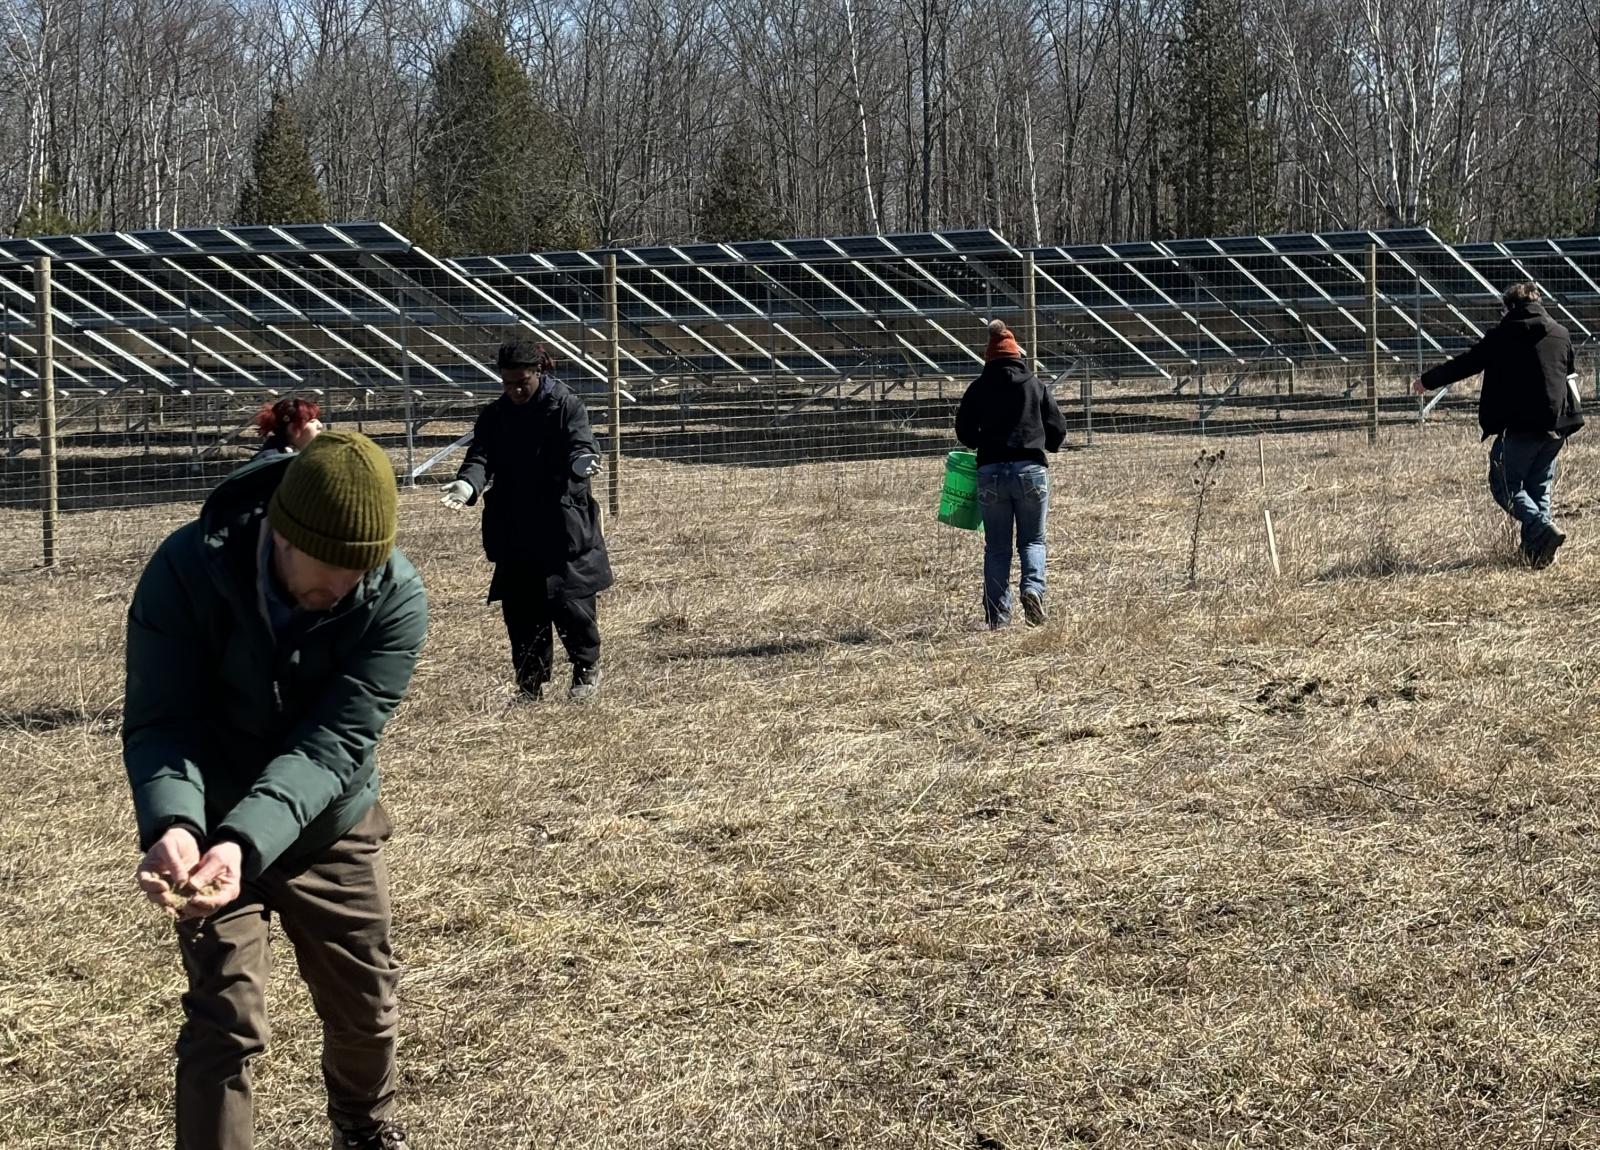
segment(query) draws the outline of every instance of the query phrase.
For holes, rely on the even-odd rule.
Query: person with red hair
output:
[[[984,369],[962,397],[954,429],[960,442],[976,452],[979,498],[985,534],[983,611],[991,630],[1010,623],[1012,602],[1009,586],[1014,544],[1020,560],[1020,603],[1029,626],[1045,624],[1046,553],[1045,527],[1050,491],[1046,454],[1058,452],[1066,436],[1066,422],[1049,388],[1038,378],[1011,330],[997,318],[989,323]]]
[[[296,397],[286,397],[263,407],[253,420],[257,431],[265,441],[258,454],[286,454],[301,451],[323,430],[319,406],[313,401]]]

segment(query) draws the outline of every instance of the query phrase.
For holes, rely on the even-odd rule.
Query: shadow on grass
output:
[[[863,629],[852,629],[830,637],[811,637],[779,638],[772,640],[747,644],[688,646],[663,653],[659,658],[670,662],[713,659],[763,659],[810,653],[842,646],[862,646],[883,641],[883,637]]]
[[[114,709],[93,713],[77,707],[43,707],[29,710],[0,711],[0,730],[19,730],[29,733],[46,733],[78,726],[94,726],[119,723],[121,719],[121,710]]]
[[[1339,563],[1324,569],[1316,578],[1316,582],[1389,578],[1403,576],[1432,575],[1471,570],[1502,570],[1527,566],[1519,557],[1497,554],[1460,558],[1444,562],[1422,562],[1387,552],[1377,552]]]

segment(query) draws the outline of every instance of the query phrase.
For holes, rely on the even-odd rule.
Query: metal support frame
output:
[[[712,368],[777,387],[779,422],[867,377],[881,379],[883,399],[932,379],[941,388],[979,363],[978,345],[963,326],[998,307],[1018,310],[1031,356],[1043,376],[1082,372],[1178,379],[1211,362],[1233,373],[1264,357],[1302,363],[1368,361],[1377,319],[1363,297],[1373,255],[1405,271],[1411,292],[1380,301],[1413,337],[1413,349],[1376,347],[1416,369],[1480,336],[1509,271],[1552,288],[1552,306],[1580,341],[1600,342],[1600,246],[1592,238],[1451,246],[1424,230],[1018,249],[991,231],[617,250],[618,338],[611,342],[597,329],[599,261],[585,252],[437,261],[380,225],[157,232],[0,241],[0,361],[4,366],[6,452],[16,454],[15,399],[37,382],[31,268],[42,254],[56,260],[53,297],[56,382],[124,401],[127,434],[154,438],[157,398],[248,387],[418,388],[436,384],[490,391],[493,373],[472,353],[476,342],[501,338],[500,323],[534,331],[609,388],[612,350],[641,390],[672,386],[678,373]],[[1226,389],[1205,395],[1208,415],[1230,396]],[[795,382],[805,386],[797,402],[780,394]]]

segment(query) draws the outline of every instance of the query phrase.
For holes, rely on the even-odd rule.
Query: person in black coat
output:
[[[1545,311],[1538,286],[1520,282],[1504,293],[1502,319],[1469,350],[1423,374],[1412,386],[1419,395],[1442,388],[1481,372],[1483,376],[1478,416],[1484,439],[1495,439],[1490,455],[1489,483],[1494,500],[1521,524],[1521,550],[1535,568],[1548,566],[1567,537],[1552,521],[1551,504],[1557,457],[1566,439],[1585,424],[1575,383],[1575,360],[1568,332]]]
[[[1052,394],[1030,369],[1012,332],[998,319],[990,322],[984,369],[964,394],[956,414],[955,431],[960,442],[976,452],[979,503],[985,529],[984,604],[986,621],[992,629],[1008,624],[1012,613],[1009,584],[1014,534],[1020,558],[1020,598],[1027,623],[1037,626],[1047,621],[1044,597],[1046,586],[1045,522],[1050,491],[1045,453],[1058,451],[1066,435],[1066,422]]]
[[[525,698],[538,699],[552,674],[552,623],[572,664],[571,699],[592,698],[602,681],[596,595],[612,585],[613,577],[589,480],[603,469],[583,401],[553,376],[554,362],[541,345],[515,338],[503,344],[496,355],[505,393],[479,414],[466,459],[441,499],[448,507],[463,508],[483,496],[482,537],[486,556],[494,566],[488,602],[500,602],[509,638],[517,687]]]

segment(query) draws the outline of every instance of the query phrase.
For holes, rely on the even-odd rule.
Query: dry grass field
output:
[[[981,539],[933,523],[938,459],[776,469],[632,467],[629,512],[609,528],[620,584],[603,602],[607,681],[598,704],[507,708],[505,655],[470,512],[456,517],[419,492],[404,502],[405,544],[428,580],[433,610],[429,647],[381,754],[404,982],[401,1059],[406,1116],[421,1150],[516,1147],[1517,1147],[1600,1147],[1600,781],[1593,761],[1600,574],[1600,450],[1583,435],[1567,451],[1558,507],[1574,539],[1550,571],[1523,568],[1482,482],[1484,450],[1460,425],[1387,431],[1378,450],[1353,435],[1270,438],[1263,496],[1255,440],[1233,440],[1203,527],[1197,588],[1186,586],[1195,439],[1107,439],[1055,465],[1049,625],[990,634],[977,626]],[[61,573],[30,572],[38,521],[15,512],[0,521],[0,1147],[164,1147],[181,976],[168,924],[135,892],[132,814],[119,759],[122,618],[134,578],[161,531],[193,512],[178,505],[70,517]],[[282,946],[271,989],[275,1044],[258,1066],[259,1144],[271,1148],[324,1146],[317,1025]],[[1263,497],[1279,530],[1283,577],[1272,577],[1262,540]]]

